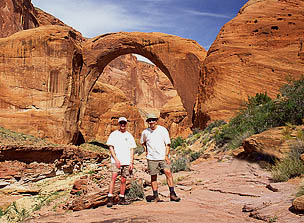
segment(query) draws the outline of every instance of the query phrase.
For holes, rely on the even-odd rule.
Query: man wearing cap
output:
[[[148,114],[146,121],[150,127],[145,129],[142,133],[140,141],[144,148],[145,149],[148,166],[148,171],[151,176],[151,184],[153,192],[154,201],[157,202],[161,201],[158,195],[158,190],[157,175],[161,170],[165,173],[170,193],[170,201],[174,201],[178,202],[181,199],[175,194],[174,187],[173,178],[170,166],[171,162],[169,158],[170,148],[170,143],[171,143],[170,139],[169,134],[166,128],[162,126],[157,124],[158,118],[155,114]]]
[[[113,207],[113,195],[115,184],[116,179],[119,174],[121,175],[121,179],[119,199],[119,205],[125,205],[129,204],[125,199],[126,179],[129,174],[133,168],[134,152],[132,151],[136,148],[136,144],[134,138],[126,129],[128,120],[124,117],[120,117],[118,120],[119,126],[119,130],[116,130],[111,133],[107,141],[107,144],[109,147],[111,155],[111,169],[112,175],[111,182],[109,187],[108,200],[107,207]]]

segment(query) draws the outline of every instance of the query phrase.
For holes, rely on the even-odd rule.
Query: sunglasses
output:
[[[155,122],[159,119],[153,118],[152,119],[148,119],[147,121],[148,123],[151,122]]]
[[[126,125],[128,123],[124,121],[122,121],[118,123],[121,125]]]

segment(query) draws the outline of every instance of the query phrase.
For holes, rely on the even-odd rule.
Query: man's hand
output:
[[[129,166],[129,172],[131,175],[134,167],[133,162],[132,161]]]
[[[168,162],[166,163],[170,165],[171,163],[171,161],[168,156],[165,156],[165,161]]]
[[[121,167],[120,161],[119,160],[115,160],[115,164],[118,169]]]

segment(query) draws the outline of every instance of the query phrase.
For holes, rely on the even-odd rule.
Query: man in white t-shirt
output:
[[[153,192],[154,201],[157,202],[161,201],[158,195],[158,190],[157,175],[161,170],[165,173],[170,192],[170,201],[180,201],[180,198],[175,194],[174,187],[173,178],[170,166],[171,162],[169,158],[170,148],[171,141],[170,140],[169,134],[166,128],[157,124],[158,118],[155,114],[149,114],[146,120],[150,128],[145,129],[142,133],[140,141],[144,148],[145,149],[148,166],[148,171],[151,176],[151,184]]]
[[[107,144],[109,147],[111,155],[111,169],[112,175],[111,182],[109,187],[108,200],[107,207],[113,207],[113,195],[115,184],[116,179],[119,174],[121,175],[121,179],[119,199],[119,205],[125,205],[129,204],[125,199],[126,179],[129,174],[133,169],[134,153],[134,148],[136,148],[136,144],[134,139],[132,135],[126,130],[128,120],[124,117],[120,117],[118,120],[119,126],[119,130],[113,131],[110,135],[107,141]]]

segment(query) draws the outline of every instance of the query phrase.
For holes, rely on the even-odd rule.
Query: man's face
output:
[[[119,123],[120,129],[121,131],[125,131],[126,130],[127,122],[125,121],[120,121]]]
[[[156,127],[158,119],[155,118],[151,118],[147,120],[147,124],[148,123],[150,128],[153,129]]]

